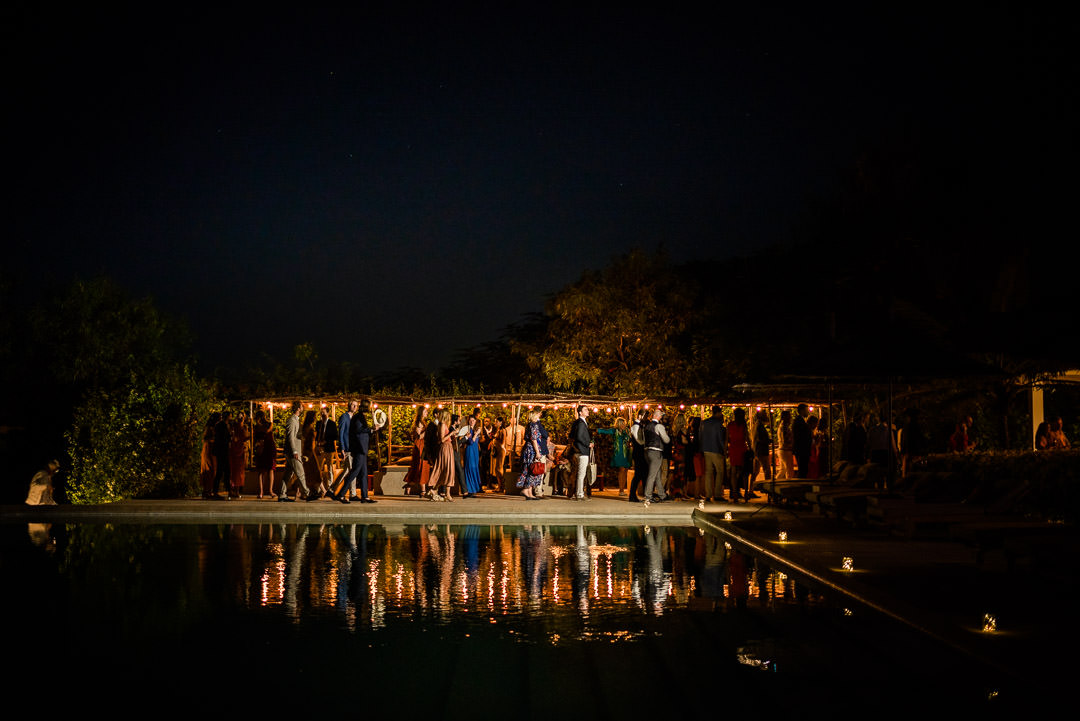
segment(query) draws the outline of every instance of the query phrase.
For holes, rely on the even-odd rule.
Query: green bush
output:
[[[196,487],[199,475],[202,430],[208,415],[217,406],[212,393],[187,367],[164,371],[149,379],[132,372],[127,387],[111,392],[98,390],[88,393],[74,412],[73,425],[66,437],[71,464],[69,498],[76,504],[106,503],[128,498],[188,496]]]

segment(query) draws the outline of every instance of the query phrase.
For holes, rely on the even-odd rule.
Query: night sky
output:
[[[700,13],[628,10],[471,14],[426,9],[329,11],[258,9],[245,12],[149,6],[142,12],[31,5],[4,11],[6,61],[10,234],[6,278],[24,298],[71,277],[104,274],[189,321],[205,369],[256,362],[263,352],[287,361],[295,344],[310,341],[323,360],[351,360],[372,373],[410,365],[434,371],[460,349],[497,338],[502,327],[543,306],[544,297],[631,247],[664,248],[676,262],[744,255],[789,238],[809,199],[832,193],[862,147],[913,125],[939,125],[982,142],[1019,143],[995,120],[997,107],[1016,107],[1030,77],[1044,79],[1067,28],[1048,16],[974,4],[948,12],[906,3],[893,8],[732,9],[720,4]],[[1076,90],[1041,86],[1032,95]]]

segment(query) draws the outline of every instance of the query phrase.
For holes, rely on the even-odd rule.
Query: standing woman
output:
[[[616,419],[614,428],[597,430],[599,434],[612,436],[613,451],[611,461],[611,467],[617,470],[618,495],[622,496],[626,495],[628,470],[633,466],[632,462],[629,432],[626,427],[626,420],[620,417]]]
[[[412,437],[413,443],[410,467],[405,479],[406,488],[412,489],[415,485],[417,495],[423,494],[427,486],[431,470],[431,464],[424,457],[424,450],[426,419],[426,408],[419,408],[414,422],[412,426]]]
[[[673,466],[673,472],[669,484],[673,497],[684,497],[688,495],[686,485],[688,481],[688,476],[686,467],[688,458],[686,453],[688,441],[686,418],[684,412],[679,412],[673,419],[671,436],[672,440],[671,447]]]
[[[241,411],[237,416],[232,429],[230,443],[230,483],[229,498],[241,499],[246,471],[247,444],[250,439],[249,419],[246,411]]]
[[[536,490],[541,484],[546,474],[545,458],[540,445],[542,439],[540,421],[540,410],[531,410],[528,415],[528,424],[525,431],[525,442],[521,451],[522,471],[516,484],[518,488],[523,488],[523,494],[527,500],[538,500]],[[540,464],[536,469],[532,468],[533,464]]]
[[[685,454],[686,462],[687,494],[700,498],[704,498],[704,492],[702,480],[704,475],[704,456],[701,448],[700,437],[700,427],[702,420],[700,416],[693,416],[689,420],[686,431]]]
[[[728,445],[728,457],[731,468],[730,483],[730,498],[733,503],[741,499],[743,486],[747,475],[746,470],[746,465],[750,455],[749,443],[745,409],[735,407],[733,420],[727,425]]]
[[[493,430],[493,439],[491,459],[491,488],[501,493],[505,492],[504,483],[505,462],[507,455],[506,434],[507,422],[505,418],[499,417]]]
[[[453,446],[453,435],[450,428],[450,411],[444,409],[438,413],[438,420],[433,433],[430,425],[426,432],[425,445],[425,454],[432,459],[432,468],[429,480],[430,491],[429,496],[430,500],[447,501],[452,501],[450,489],[455,485],[455,460]]]
[[[494,448],[494,435],[491,418],[484,418],[480,426],[480,432],[479,437],[481,490],[491,482],[492,457]]]
[[[464,470],[463,486],[465,492],[462,498],[469,498],[482,491],[482,486],[480,474],[480,458],[479,443],[481,432],[478,426],[478,419],[474,416],[470,416],[467,420],[468,424],[461,439]]]
[[[755,421],[753,433],[754,459],[754,468],[750,480],[756,480],[759,469],[764,473],[764,480],[771,480],[771,467],[769,456],[771,442],[770,433],[770,418],[767,410],[762,409],[755,414]]]
[[[792,421],[792,414],[790,409],[786,409],[781,412],[780,419],[780,444],[779,448],[780,468],[777,480],[788,480],[794,478],[794,439]]]
[[[819,420],[817,416],[811,416],[806,420],[811,434],[811,446],[809,464],[809,473],[808,478],[813,479],[821,478],[821,467],[822,443],[825,435],[819,430]]]
[[[319,498],[327,493],[327,488],[316,452],[316,423],[317,415],[314,410],[308,410],[305,415],[301,431],[302,460],[305,476],[313,493],[318,492]]]
[[[214,495],[212,491],[217,468],[213,447],[215,435],[215,427],[220,418],[220,414],[215,412],[210,415],[203,433],[200,466],[200,477],[202,488],[202,499],[212,499]]]
[[[265,496],[273,497],[274,471],[276,464],[277,449],[272,427],[263,410],[256,412],[254,433],[255,453],[255,464],[258,475],[259,491],[258,496],[260,500],[264,495],[264,480],[266,481],[265,490]]]

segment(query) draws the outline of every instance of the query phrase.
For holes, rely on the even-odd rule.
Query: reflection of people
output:
[[[28,494],[25,503],[29,505],[56,505],[53,495],[52,479],[59,468],[58,460],[50,460],[44,469],[37,472],[31,480]]]

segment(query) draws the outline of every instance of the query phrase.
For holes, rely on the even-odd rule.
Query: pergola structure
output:
[[[565,393],[533,394],[461,394],[446,396],[395,396],[376,394],[304,394],[246,399],[250,409],[249,417],[253,419],[256,410],[265,409],[272,422],[275,411],[287,410],[294,401],[300,401],[305,409],[330,408],[331,417],[337,419],[350,400],[370,399],[374,408],[382,408],[388,415],[388,426],[392,425],[394,408],[449,409],[452,413],[464,415],[474,408],[502,408],[516,425],[524,410],[537,407],[546,409],[573,408],[579,405],[588,405],[594,412],[605,412],[631,420],[638,410],[659,407],[678,412],[699,409],[703,413],[713,405],[759,409],[775,410],[795,407],[801,403],[806,403],[813,408],[827,409],[831,427],[833,401],[819,384],[792,384],[784,386],[736,386],[729,396],[678,397],[660,396],[630,396],[622,397]],[[388,459],[393,456],[392,443],[387,446]],[[775,428],[769,432],[775,437]]]

